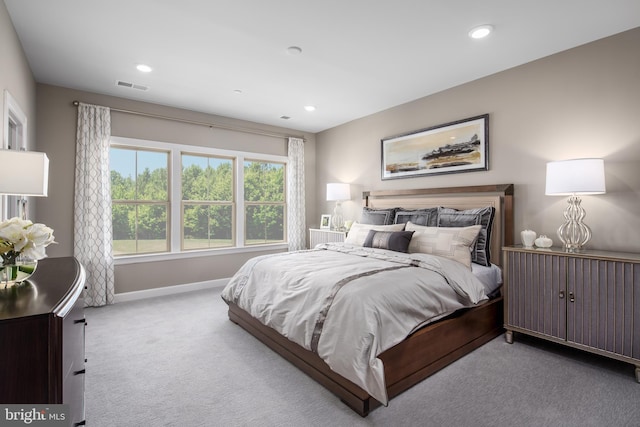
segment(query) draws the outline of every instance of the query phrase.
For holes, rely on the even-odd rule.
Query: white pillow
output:
[[[405,231],[414,231],[409,247],[409,253],[425,253],[452,259],[461,263],[470,268],[471,268],[471,251],[481,229],[482,225],[476,225],[465,227],[434,227],[422,226],[414,224],[409,221],[405,227]]]
[[[406,225],[404,223],[400,224],[383,225],[365,224],[354,222],[351,227],[346,238],[345,243],[357,246],[363,246],[363,245],[370,230],[381,231],[402,231]]]

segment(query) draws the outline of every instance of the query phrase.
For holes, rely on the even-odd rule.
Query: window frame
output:
[[[170,225],[172,220],[171,215],[171,195],[170,190],[172,178],[171,152],[163,149],[143,147],[136,147],[111,143],[110,148],[122,149],[124,150],[153,152],[167,154],[167,174],[168,178],[167,189],[167,200],[146,200],[137,198],[137,193],[135,199],[129,200],[123,199],[115,202],[112,198],[112,204],[117,203],[121,205],[127,205],[131,206],[137,211],[140,206],[165,206],[167,219],[166,240],[166,246],[169,250],[172,238]],[[118,258],[137,255],[166,254],[167,251],[157,252],[129,253],[116,256]],[[136,184],[138,175],[137,164],[136,166]],[[138,240],[136,236],[136,248],[138,247]],[[138,231],[136,228],[136,235]]]
[[[113,258],[116,265],[190,258],[218,255],[288,249],[288,238],[285,219],[285,242],[244,245],[245,228],[244,217],[245,212],[244,195],[244,161],[250,159],[258,161],[284,163],[286,175],[288,171],[288,156],[222,149],[204,146],[191,145],[116,136],[111,136],[110,145],[136,149],[145,149],[169,151],[169,169],[170,173],[169,200],[170,210],[167,214],[170,219],[167,235],[170,240],[169,252],[122,255]],[[234,212],[234,234],[235,246],[231,247],[181,250],[182,236],[181,157],[182,153],[211,156],[233,158],[235,163],[234,188],[235,207]],[[287,193],[288,189],[285,181],[285,210],[287,205]]]
[[[185,249],[184,242],[184,211],[185,202],[192,205],[215,206],[220,206],[231,205],[232,217],[237,219],[237,192],[237,170],[238,166],[237,157],[198,153],[184,150],[180,152],[180,196],[182,195],[182,155],[188,155],[212,158],[231,160],[232,164],[232,189],[233,193],[230,201],[203,201],[185,200],[180,197],[180,240],[181,252],[187,252],[214,249],[225,249],[237,247],[237,235],[235,231],[236,227],[236,221],[233,221],[231,230],[232,238],[231,246],[227,246],[216,248],[201,248]]]
[[[6,88],[4,91],[4,98],[3,119],[4,129],[2,145],[1,149],[27,150],[27,142],[28,120],[26,115],[16,100]],[[0,198],[0,217],[7,219],[19,215],[19,196],[12,196],[2,195]],[[16,130],[13,134],[11,131],[12,128]],[[13,147],[9,144],[15,143]],[[12,135],[16,138],[13,140]]]
[[[245,162],[276,163],[282,163],[284,167],[284,171],[283,175],[284,181],[283,185],[284,193],[284,200],[281,202],[270,201],[264,202],[256,202],[244,200],[243,213],[243,218],[245,229],[246,225],[247,215],[246,216],[247,207],[252,206],[283,206],[284,211],[283,214],[283,241],[277,243],[288,243],[288,234],[287,225],[288,221],[287,208],[287,195],[288,193],[287,176],[289,172],[286,163],[282,162],[270,161],[254,158],[246,158],[245,156],[242,167],[244,173]],[[244,237],[244,246],[250,247],[265,244],[263,243],[247,243],[247,237],[245,232]],[[243,181],[243,189],[244,187],[244,179]]]

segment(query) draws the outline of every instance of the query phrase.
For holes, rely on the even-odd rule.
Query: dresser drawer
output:
[[[69,404],[70,416],[72,421],[71,425],[84,420],[85,353],[84,354],[85,342],[85,329],[84,302],[81,296],[74,304],[72,309],[68,312],[63,321],[63,382],[62,399],[64,404]]]
[[[84,366],[82,366],[82,371],[80,374],[74,365],[73,370],[65,379],[63,383],[63,403],[68,404],[69,406],[69,414],[71,421],[71,426],[73,426],[85,419],[84,408],[84,393],[85,381]]]
[[[63,321],[63,372],[66,376],[69,371],[72,364],[78,369],[84,369],[84,351],[85,331],[84,302],[82,298],[78,298],[73,307],[65,317]]]

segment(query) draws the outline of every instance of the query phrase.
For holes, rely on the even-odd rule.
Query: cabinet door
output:
[[[567,341],[630,357],[640,358],[640,314],[636,309],[640,301],[640,264],[627,262],[574,258],[570,258],[568,262]]]
[[[506,308],[506,325],[516,327],[566,340],[566,257],[550,254],[526,252],[516,252],[508,251],[506,257],[507,267]]]

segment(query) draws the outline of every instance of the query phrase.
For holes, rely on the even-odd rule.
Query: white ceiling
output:
[[[37,82],[145,101],[311,132],[317,132],[509,68],[604,37],[640,26],[640,0],[627,0],[229,0],[4,0]],[[484,40],[471,40],[466,33],[479,24],[494,24],[495,32]],[[149,87],[147,92],[115,86],[117,79]],[[139,62],[152,66],[153,72],[144,74],[134,69]],[[286,50],[292,45],[302,48],[301,55],[291,55]],[[305,112],[304,105],[316,105],[317,111]]]

